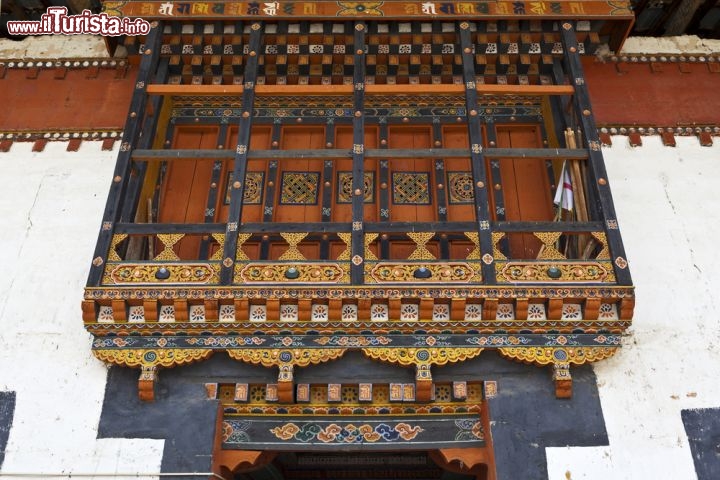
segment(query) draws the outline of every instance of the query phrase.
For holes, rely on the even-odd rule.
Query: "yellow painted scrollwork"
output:
[[[499,353],[504,357],[538,365],[559,364],[572,364],[579,365],[608,358],[615,354],[619,347],[511,347],[499,349]]]
[[[300,367],[322,363],[340,358],[345,353],[346,349],[310,349],[304,348],[300,349],[294,348],[274,348],[270,349],[228,349],[227,352],[231,358],[248,363],[257,364],[267,367],[286,365],[292,365]]]
[[[370,348],[362,348],[363,354],[372,359],[401,365],[402,366],[425,365],[444,365],[448,363],[460,362],[478,356],[484,350],[481,348],[428,347],[430,348],[419,347],[411,348]]]
[[[107,363],[130,367],[157,367],[159,366],[167,368],[182,365],[209,358],[214,351],[210,349],[130,349],[102,350],[98,349],[92,351],[96,358]]]

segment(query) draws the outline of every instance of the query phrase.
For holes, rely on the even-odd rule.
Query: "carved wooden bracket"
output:
[[[579,365],[604,359],[614,355],[619,347],[565,347],[561,348],[553,347],[540,348],[534,347],[511,347],[499,349],[499,353],[504,357],[541,366],[546,365],[552,365],[557,398],[572,398],[572,379],[569,368],[571,364]]]

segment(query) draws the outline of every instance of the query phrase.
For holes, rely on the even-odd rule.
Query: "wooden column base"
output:
[[[158,375],[157,367],[153,366],[149,367],[143,365],[138,382],[138,395],[141,401],[152,402],[155,400],[155,388]]]
[[[569,364],[553,364],[553,379],[555,383],[555,392],[557,398],[564,398],[568,399],[572,397],[572,378],[570,374]]]

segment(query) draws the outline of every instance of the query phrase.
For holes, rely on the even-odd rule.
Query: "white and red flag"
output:
[[[569,170],[565,161],[563,165],[559,181],[557,187],[554,200],[554,204],[568,211],[572,211],[574,207],[573,192],[572,183]]]

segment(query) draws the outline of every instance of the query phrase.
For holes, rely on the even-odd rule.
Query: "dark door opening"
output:
[[[262,468],[249,472],[235,474],[234,480],[378,480],[401,479],[424,480],[479,480],[487,478],[486,474],[464,474],[449,471],[438,466],[428,452],[352,453],[283,452],[278,454],[271,463]]]

